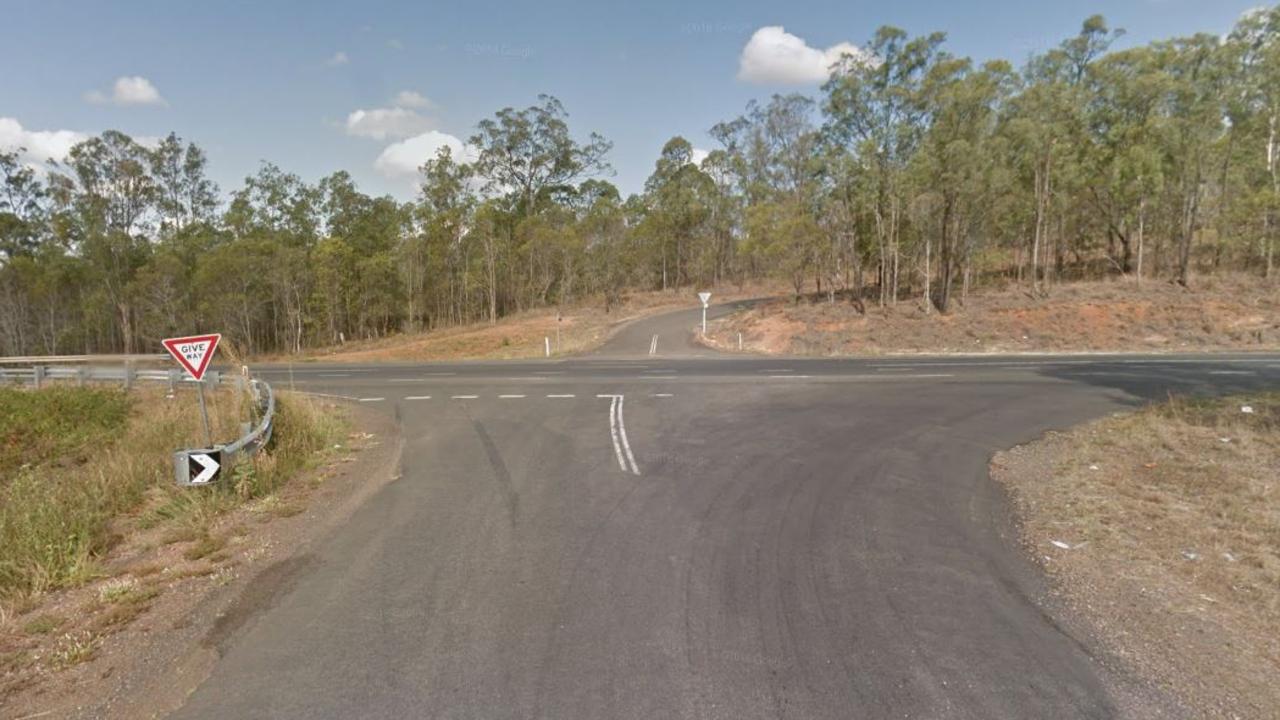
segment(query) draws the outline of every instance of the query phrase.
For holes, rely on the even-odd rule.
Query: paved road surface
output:
[[[1034,602],[1041,581],[1011,541],[1007,510],[985,471],[990,454],[1039,434],[1176,390],[1219,391],[1280,384],[1280,356],[1042,357],[811,360],[718,356],[688,341],[697,310],[636,322],[595,355],[576,359],[529,362],[263,368],[275,384],[353,398],[398,416],[404,436],[403,474],[292,568],[277,598],[221,646],[222,660],[175,718],[1100,718],[1117,716],[1132,702],[1087,650]]]

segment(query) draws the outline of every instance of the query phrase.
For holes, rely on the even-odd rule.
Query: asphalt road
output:
[[[1280,356],[1106,356],[820,360],[722,356],[689,342],[697,310],[635,322],[593,356],[551,361],[358,366],[320,364],[259,369],[278,386],[343,396],[396,414],[404,437],[403,475],[360,508],[350,522],[292,565],[271,602],[220,645],[220,662],[175,718],[1105,718],[1124,714],[1133,701],[1078,638],[1036,603],[1042,580],[1014,544],[1005,502],[986,474],[990,454],[1040,434],[1177,390],[1214,392],[1280,385]]]

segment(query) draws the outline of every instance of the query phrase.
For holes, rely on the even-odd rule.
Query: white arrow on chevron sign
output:
[[[190,482],[194,485],[207,483],[217,474],[220,468],[220,463],[214,458],[207,454],[201,453],[192,453],[188,457],[202,467],[201,471],[194,477],[192,477]]]

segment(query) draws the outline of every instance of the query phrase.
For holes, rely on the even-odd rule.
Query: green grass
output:
[[[273,443],[250,462],[241,463],[223,483],[205,488],[179,488],[172,479],[172,452],[180,447],[204,444],[192,392],[169,398],[157,388],[136,389],[130,394],[107,389],[49,388],[38,391],[1,391],[0,402],[10,435],[23,447],[40,447],[39,453],[26,449],[5,456],[11,466],[0,483],[0,602],[13,604],[48,590],[80,584],[102,575],[101,561],[109,550],[140,528],[162,527],[171,542],[197,540],[193,554],[204,555],[217,550],[211,529],[220,515],[248,500],[269,495],[312,464],[343,430],[343,420],[328,415],[305,397],[279,396]],[[244,410],[243,397],[226,387],[209,397],[216,439],[231,440]],[[89,453],[93,462],[78,461]]]
[[[131,403],[130,398],[122,390],[107,388],[87,388],[53,387],[37,392],[0,387],[0,482],[14,475],[22,467],[56,460],[73,463],[83,462],[86,449],[111,440],[113,434],[119,432],[127,421]]]

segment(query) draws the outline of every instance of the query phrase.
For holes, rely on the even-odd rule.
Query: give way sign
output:
[[[163,344],[166,349],[194,380],[201,381],[221,338],[220,334],[205,335],[164,339]]]

